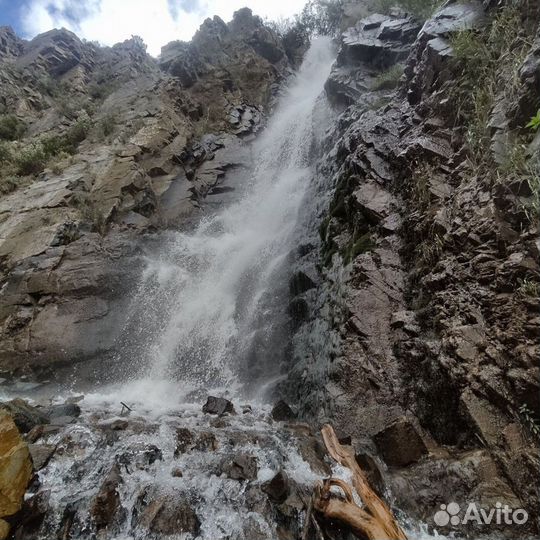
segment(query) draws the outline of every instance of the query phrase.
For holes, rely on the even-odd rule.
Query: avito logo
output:
[[[495,508],[485,509],[480,507],[475,503],[469,503],[464,513],[459,504],[455,502],[451,502],[448,504],[442,504],[434,516],[434,521],[437,526],[444,527],[449,525],[455,527],[472,523],[483,525],[495,524],[499,525],[503,524],[510,525],[522,525],[526,523],[528,519],[528,514],[526,510],[522,509],[513,509],[507,505],[497,502]]]

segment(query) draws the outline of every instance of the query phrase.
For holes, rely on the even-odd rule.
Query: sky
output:
[[[300,11],[307,0],[0,0],[0,25],[11,25],[19,36],[29,39],[40,33],[56,28],[64,27],[74,32],[81,38],[99,42],[104,45],[111,45],[129,38],[133,35],[140,35],[147,45],[149,54],[158,56],[162,46],[173,40],[182,40],[189,41],[205,18],[218,15],[226,21],[230,20],[234,11],[246,6],[251,8],[255,14],[274,20],[289,17]]]

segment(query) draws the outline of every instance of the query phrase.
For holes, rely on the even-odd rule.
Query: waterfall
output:
[[[139,347],[128,355],[136,358],[137,378],[129,383],[145,395],[155,393],[158,400],[187,395],[192,391],[225,390],[232,396],[255,379],[276,377],[286,343],[286,316],[287,256],[291,250],[299,211],[312,175],[310,155],[314,132],[319,126],[314,117],[334,56],[331,39],[320,37],[314,40],[299,71],[287,87],[263,134],[253,143],[252,152],[254,165],[235,202],[202,219],[193,231],[170,233],[149,262],[133,304],[138,313],[138,325],[128,338],[139,339]],[[130,359],[120,358],[118,364],[129,363]]]
[[[55,450],[31,487],[32,508],[44,509],[39,519],[23,524],[20,538],[47,540],[54,538],[130,540],[155,540],[163,538],[190,540],[245,540],[299,537],[304,527],[306,501],[316,482],[330,475],[346,478],[348,473],[336,465],[332,471],[322,457],[318,442],[306,424],[272,421],[271,408],[259,391],[245,406],[246,387],[268,387],[280,373],[280,361],[288,343],[286,302],[288,294],[289,254],[304,235],[305,219],[314,198],[312,148],[319,127],[326,127],[327,119],[320,115],[326,101],[320,99],[333,59],[331,39],[319,38],[312,43],[302,67],[287,88],[263,135],[253,143],[254,165],[234,202],[205,217],[192,231],[170,232],[148,258],[148,264],[132,303],[132,325],[127,325],[125,340],[136,344],[116,360],[127,376],[107,386],[100,385],[70,398],[81,404],[81,417],[49,428],[40,441]],[[233,413],[220,418],[202,412],[200,396],[214,390],[235,400]],[[287,479],[287,501],[266,496],[269,481],[279,477]],[[431,538],[420,526],[412,524],[411,538]],[[111,378],[116,378],[115,366],[111,366]]]

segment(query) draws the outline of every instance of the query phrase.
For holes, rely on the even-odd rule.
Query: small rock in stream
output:
[[[47,415],[51,421],[51,423],[57,423],[52,421],[63,417],[71,417],[76,418],[80,416],[81,412],[81,408],[75,403],[63,403],[65,404],[51,406],[43,408],[43,413]]]
[[[94,520],[96,527],[100,529],[107,527],[112,523],[120,508],[120,496],[118,490],[119,485],[122,481],[119,465],[114,464],[108,474],[93,502],[90,512]]]
[[[38,471],[45,467],[57,448],[53,445],[29,444],[28,446],[32,460],[33,464],[34,471]]]
[[[268,495],[271,501],[277,504],[283,503],[287,498],[290,490],[289,485],[289,480],[284,471],[280,471],[270,480],[261,484],[261,490]]]
[[[160,496],[155,499],[152,488],[146,488],[141,494],[138,499],[133,510],[133,523],[136,530],[143,528],[161,536],[166,536],[179,535],[183,533],[188,533],[194,536],[199,534],[201,524],[199,519],[186,496],[181,493],[174,493],[167,496]]]
[[[257,461],[255,457],[244,454],[239,454],[231,460],[225,462],[222,468],[223,472],[230,478],[234,480],[254,480],[257,476]]]
[[[227,413],[234,414],[234,407],[231,401],[224,398],[209,396],[206,403],[202,409],[204,413],[213,414],[221,416]]]
[[[294,412],[286,402],[280,399],[273,408],[271,414],[273,420],[278,421],[287,421],[296,419],[296,414]]]

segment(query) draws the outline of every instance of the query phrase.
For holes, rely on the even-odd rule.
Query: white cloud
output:
[[[246,6],[251,8],[255,14],[272,19],[291,16],[301,10],[307,0],[138,0],[96,0],[86,3],[85,13],[74,13],[78,0],[32,0],[25,11],[22,23],[28,38],[54,28],[65,27],[75,32],[79,37],[100,42],[105,45],[112,45],[135,35],[141,36],[148,46],[148,52],[154,56],[158,55],[162,46],[173,40],[190,40],[205,18],[217,15],[226,21],[231,19],[234,11]]]

